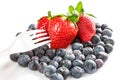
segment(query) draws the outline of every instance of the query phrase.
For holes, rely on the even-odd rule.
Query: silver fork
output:
[[[27,31],[18,35],[8,48],[7,48],[4,50],[0,52],[0,56],[8,54],[15,53],[23,52],[31,50],[43,45],[47,44],[51,42],[49,39],[49,37],[48,37],[46,32],[44,31],[46,30],[30,30],[32,31]]]

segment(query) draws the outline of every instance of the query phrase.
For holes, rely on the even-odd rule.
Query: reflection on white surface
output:
[[[0,51],[4,49],[13,41],[15,36],[17,32],[21,31],[25,31],[27,29],[28,25],[32,23],[36,23],[39,18],[45,15],[47,15],[47,11],[50,10],[54,13],[52,14],[61,13],[66,13],[67,11],[67,7],[70,5],[74,5],[80,0],[0,0]],[[86,75],[79,79],[80,80],[106,80],[119,80],[120,78],[119,79],[120,66],[119,62],[120,60],[119,55],[120,57],[120,35],[120,21],[119,23],[120,13],[118,8],[119,4],[118,0],[81,0],[83,1],[86,12],[89,12],[93,14],[98,17],[98,22],[105,23],[106,23],[113,29],[114,33],[113,32],[113,37],[115,41],[114,51],[111,53],[108,60],[102,68],[94,74],[90,75]],[[0,58],[0,80],[27,80],[31,79],[38,80],[50,80],[47,78],[42,74],[36,71],[35,72],[30,70],[27,68],[23,68],[18,65],[18,64],[11,61],[10,61],[8,56],[3,56],[5,57]],[[77,79],[71,78],[67,80],[75,80]]]

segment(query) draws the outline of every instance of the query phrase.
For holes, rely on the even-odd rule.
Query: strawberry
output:
[[[76,22],[77,22],[78,30],[78,37],[80,40],[80,41],[84,43],[85,42],[90,41],[93,36],[95,35],[96,31],[94,22],[89,18],[89,16],[96,17],[91,14],[85,13],[83,7],[82,2],[80,1],[75,8],[73,6],[69,6],[69,11],[71,15],[77,15],[79,17]]]
[[[89,17],[82,15],[80,15],[80,17],[77,23],[79,31],[78,32],[78,36],[81,41],[81,42],[85,42],[90,41],[93,36],[94,36],[96,32],[95,27],[95,25]]]
[[[57,49],[60,48],[64,48],[68,47],[68,45],[72,43],[72,42],[76,36],[77,35],[77,31],[78,31],[76,26],[73,22],[68,20],[65,18],[61,16],[56,16],[52,18],[49,23],[48,29],[48,33],[51,40],[51,48]]]
[[[47,31],[47,29],[49,22],[48,16],[45,16],[41,18],[38,20],[37,27],[37,29],[43,29]]]

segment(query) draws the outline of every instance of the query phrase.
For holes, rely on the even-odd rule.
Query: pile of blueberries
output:
[[[17,62],[20,66],[24,67],[28,67],[31,70],[35,71],[39,71],[39,72],[44,74],[47,77],[51,79],[49,80],[63,80],[67,79],[68,76],[71,76],[75,78],[80,78],[83,74],[87,73],[90,74],[94,73],[103,66],[103,65],[108,58],[109,54],[110,53],[111,53],[113,49],[114,41],[112,38],[112,32],[113,32],[111,28],[110,28],[105,24],[99,25],[101,24],[96,23],[96,34],[92,37],[91,41],[89,41],[85,43],[81,43],[77,37],[75,39],[71,45],[72,52],[65,51],[67,50],[62,48],[56,50],[52,49],[47,45],[44,45],[37,48],[33,50],[21,53],[14,53],[10,55],[10,59],[15,62]],[[28,30],[33,30],[35,29],[35,25],[33,24],[31,24]],[[16,34],[19,35],[20,33]]]

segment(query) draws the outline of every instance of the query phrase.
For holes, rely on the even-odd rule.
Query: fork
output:
[[[32,30],[24,32],[20,34],[19,34],[11,44],[9,47],[4,50],[0,52],[0,56],[3,55],[14,53],[25,52],[36,48],[49,43],[51,42],[48,36],[47,37],[47,32],[46,34],[45,30]]]

